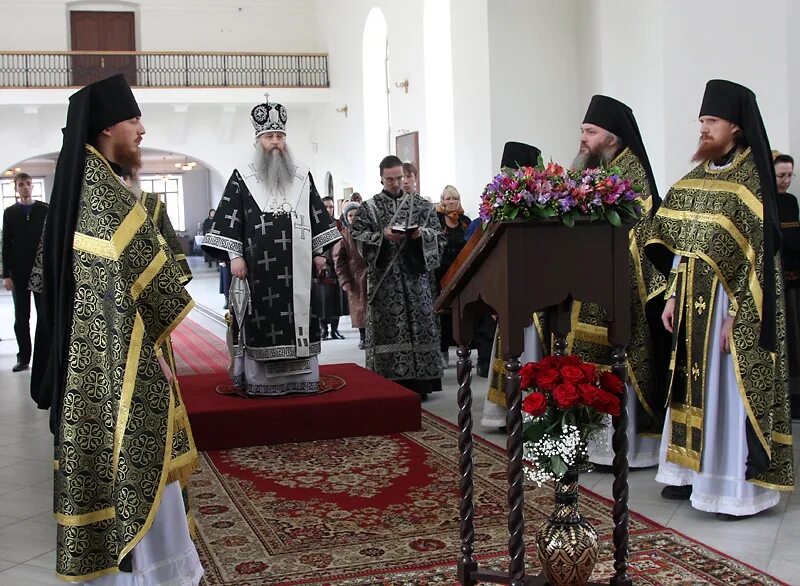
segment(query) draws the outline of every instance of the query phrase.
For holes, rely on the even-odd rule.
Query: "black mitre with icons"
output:
[[[258,104],[251,110],[250,118],[255,130],[256,138],[261,135],[270,132],[277,132],[286,133],[287,112],[285,107],[278,103],[269,101],[269,94],[265,94],[266,102]]]

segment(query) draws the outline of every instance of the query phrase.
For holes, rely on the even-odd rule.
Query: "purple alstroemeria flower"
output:
[[[575,198],[571,196],[568,196],[558,200],[558,204],[561,212],[566,212],[575,206],[576,202]]]
[[[534,201],[534,196],[531,192],[526,189],[523,189],[520,193],[521,198],[529,207]]]

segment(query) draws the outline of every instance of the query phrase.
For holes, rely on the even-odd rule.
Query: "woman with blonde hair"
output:
[[[441,194],[441,200],[436,209],[446,240],[445,246],[440,265],[436,272],[436,279],[437,291],[441,290],[441,280],[457,257],[465,243],[465,233],[471,222],[470,218],[465,215],[461,202],[460,194],[454,186],[446,185]],[[449,346],[453,345],[452,322],[452,314],[443,312],[440,316],[441,332],[441,349],[443,365],[446,369],[449,365]]]

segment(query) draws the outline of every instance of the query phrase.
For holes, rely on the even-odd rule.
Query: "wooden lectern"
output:
[[[614,346],[612,371],[627,381],[626,354],[630,333],[629,226],[618,227],[579,219],[572,229],[558,220],[530,221],[506,221],[493,224],[469,253],[444,287],[436,303],[436,311],[452,308],[454,337],[458,347],[457,375],[459,384],[460,516],[461,554],[457,565],[461,586],[472,586],[480,582],[501,583],[522,586],[545,584],[543,576],[525,577],[524,554],[522,424],[519,356],[523,353],[523,329],[531,323],[533,312],[545,310],[555,338],[554,353],[564,354],[569,330],[572,299],[596,303],[607,309],[609,324],[609,342]],[[501,351],[506,360],[509,556],[509,572],[502,573],[480,569],[474,557],[473,456],[470,342],[476,320],[490,310],[496,314],[501,336]],[[614,435],[613,532],[615,572],[609,584],[624,586],[633,583],[627,575],[628,543],[628,461],[626,393],[622,393],[621,415],[613,418]]]

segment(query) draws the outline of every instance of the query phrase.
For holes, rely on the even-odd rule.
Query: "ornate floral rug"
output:
[[[198,549],[206,572],[204,583],[208,586],[249,586],[306,585],[319,586],[456,584],[455,561],[459,550],[457,438],[455,427],[423,412],[423,428],[418,432],[207,452],[190,484],[196,521]],[[633,513],[631,520],[631,575],[637,584],[667,585],[690,584],[737,585],[778,584],[782,582]],[[507,543],[505,455],[493,446],[478,442],[475,452],[476,552],[483,564],[500,569],[504,563]],[[581,510],[604,538],[593,580],[604,581],[612,574],[611,503],[582,489]],[[552,489],[531,486],[526,490],[526,530],[530,536],[552,508]],[[528,537],[528,573],[536,573],[537,563]]]

